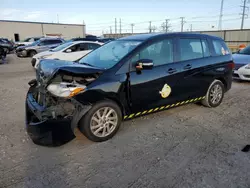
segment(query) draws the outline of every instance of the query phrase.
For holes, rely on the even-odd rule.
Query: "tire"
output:
[[[29,57],[32,57],[38,53],[34,50],[33,50],[29,52]]]
[[[120,108],[115,102],[108,100],[104,101],[102,101],[95,104],[93,106],[82,118],[79,122],[79,130],[90,140],[96,142],[100,142],[105,141],[111,138],[115,135],[119,128],[122,120],[122,114]],[[111,112],[110,117],[106,119],[98,118],[98,113],[97,113],[99,110],[99,115],[103,117],[103,114],[105,109],[110,111],[106,111],[106,115],[110,113],[107,113],[111,111]],[[108,131],[108,127],[109,127],[110,133],[106,135],[102,136],[103,132]],[[109,123],[109,118],[113,119],[117,118],[116,120],[112,121],[114,123],[112,124]],[[97,123],[96,119],[97,120],[103,121],[98,123]],[[98,128],[100,132],[95,133],[97,130]],[[105,121],[107,123],[104,125]]]
[[[225,86],[224,85],[221,81],[217,80],[214,80],[209,87],[205,97],[206,98],[201,101],[201,102],[204,106],[212,108],[212,107],[216,107],[220,105],[224,97],[225,90]],[[215,98],[213,97],[212,92],[217,89],[216,88],[220,89],[219,90],[219,93],[213,95],[217,95],[218,98],[215,97]],[[217,100],[212,100],[214,99],[216,98],[216,99]]]

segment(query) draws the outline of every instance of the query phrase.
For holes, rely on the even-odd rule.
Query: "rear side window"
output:
[[[180,39],[181,61],[189,60],[194,59],[202,58],[203,56],[203,51],[201,41],[200,39]]]
[[[201,40],[202,44],[203,52],[204,57],[208,57],[211,56],[208,44],[207,40]]]
[[[220,40],[214,40],[212,41],[213,45],[216,55],[220,56],[225,55],[230,53],[229,49],[228,48],[224,42]]]
[[[83,51],[88,50],[88,47],[86,43],[81,43],[80,46],[80,51]]]
[[[55,44],[62,43],[62,41],[60,40],[50,40],[50,44]]]
[[[94,50],[100,46],[100,45],[92,43],[88,43],[88,50]]]

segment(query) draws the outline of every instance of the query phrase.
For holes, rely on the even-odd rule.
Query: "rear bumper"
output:
[[[50,146],[59,146],[64,144],[70,141],[74,138],[75,138],[73,131],[72,133],[71,124],[71,119],[57,119],[39,120],[43,111],[46,110],[45,108],[36,103],[31,93],[28,92],[26,99],[26,129],[28,134],[34,143],[39,145]]]

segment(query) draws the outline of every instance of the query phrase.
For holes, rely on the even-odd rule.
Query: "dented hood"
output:
[[[52,76],[58,72],[61,71],[69,72],[74,74],[78,74],[80,75],[85,74],[102,73],[105,69],[100,68],[96,67],[88,66],[90,65],[81,64],[74,62],[58,60],[43,59],[39,64],[38,70],[37,74],[41,74],[42,76],[47,78]]]

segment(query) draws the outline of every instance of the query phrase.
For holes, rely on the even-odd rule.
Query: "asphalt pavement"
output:
[[[102,187],[117,187],[121,188],[134,187],[170,187],[174,188],[193,187],[207,188],[214,187],[222,188],[235,187],[250,187],[250,153],[241,151],[250,141],[250,82],[234,82],[232,88],[225,96],[223,103],[218,108],[207,108],[197,104],[191,104],[160,112],[124,122],[117,134],[110,140],[100,143],[95,143],[88,140],[78,131],[75,139],[61,147],[46,147],[35,145],[29,138],[25,130],[25,96],[28,89],[28,82],[36,76],[30,62],[30,58],[18,58],[13,54],[7,57],[8,64],[0,64],[0,187],[17,188],[51,188]]]

